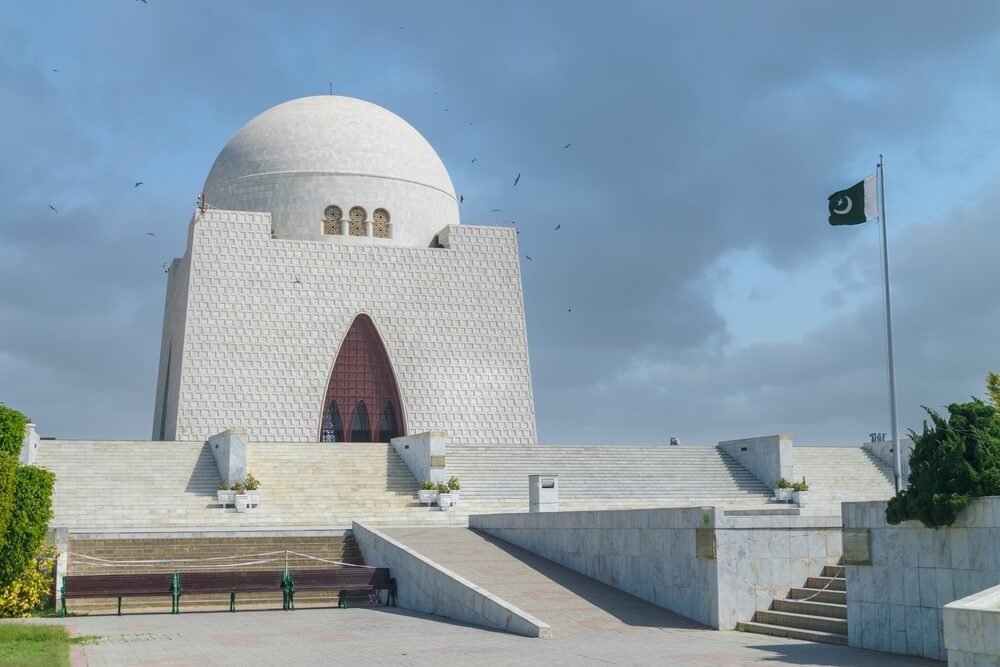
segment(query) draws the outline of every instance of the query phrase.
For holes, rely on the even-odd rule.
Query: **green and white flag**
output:
[[[857,183],[850,188],[833,193],[828,199],[829,225],[854,225],[878,218],[877,193],[877,176],[873,174],[862,181]]]

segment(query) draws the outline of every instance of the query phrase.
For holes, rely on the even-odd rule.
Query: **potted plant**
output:
[[[777,481],[774,491],[775,496],[778,501],[787,503],[791,499],[792,489],[792,484],[787,480],[782,477],[780,477]]]
[[[457,476],[452,476],[448,479],[447,483],[450,493],[452,504],[458,504],[460,497],[460,484]]]
[[[235,494],[235,506],[237,512],[246,512],[249,506],[249,498],[246,494],[246,489],[243,481],[238,481],[233,484],[232,488]]]
[[[252,474],[248,473],[244,482],[245,489],[248,497],[248,505],[253,506],[259,506],[261,494],[259,490],[260,485],[260,481],[253,476]]]
[[[429,506],[437,500],[437,489],[435,484],[428,480],[424,480],[421,485],[418,495],[419,495],[419,501],[423,504]]]
[[[233,505],[235,504],[235,492],[232,490],[228,481],[224,479],[221,480],[217,494],[218,503],[222,506]]]
[[[809,487],[804,477],[801,482],[797,482],[792,485],[792,492],[793,500],[799,507],[803,507],[808,504],[809,496],[809,492],[808,494]]]
[[[451,507],[452,503],[451,491],[446,483],[440,483],[437,485],[438,499],[438,503],[439,509],[443,511],[447,510]]]

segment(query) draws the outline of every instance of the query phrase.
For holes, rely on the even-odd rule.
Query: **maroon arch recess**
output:
[[[319,439],[324,442],[383,441],[405,434],[398,390],[387,353],[374,324],[369,316],[361,314],[355,318],[341,346],[334,364],[323,404],[323,413]],[[361,404],[368,418],[356,420]],[[362,438],[362,432],[354,428],[363,424],[367,427],[363,431],[368,437]],[[391,419],[384,418],[387,412],[391,415]],[[392,427],[384,428],[390,422]]]

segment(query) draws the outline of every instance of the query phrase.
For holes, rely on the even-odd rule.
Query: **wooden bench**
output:
[[[302,591],[339,591],[338,607],[347,608],[347,593],[351,591],[368,591],[374,600],[380,601],[380,591],[387,591],[386,603],[396,607],[397,590],[395,580],[390,577],[389,568],[351,567],[325,569],[297,570],[288,573],[286,584],[287,609],[294,609],[294,593]]]
[[[230,612],[236,612],[236,593],[269,592],[281,591],[283,595],[283,609],[288,609],[288,600],[285,583],[285,572],[278,570],[272,571],[218,571],[183,573],[178,574],[177,613],[179,613],[180,596],[186,594],[199,594],[230,593]]]
[[[67,607],[66,602],[68,598],[118,597],[118,615],[121,616],[122,597],[147,596],[170,596],[172,601],[172,613],[179,613],[178,600],[177,578],[175,574],[169,573],[151,574],[140,574],[78,575],[68,575],[63,577],[61,589],[62,603],[61,615],[65,616]]]

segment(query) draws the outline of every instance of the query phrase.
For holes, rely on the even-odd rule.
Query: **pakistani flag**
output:
[[[828,201],[830,225],[854,225],[878,218],[876,174],[873,174],[862,181],[847,189],[836,192],[830,196]]]

